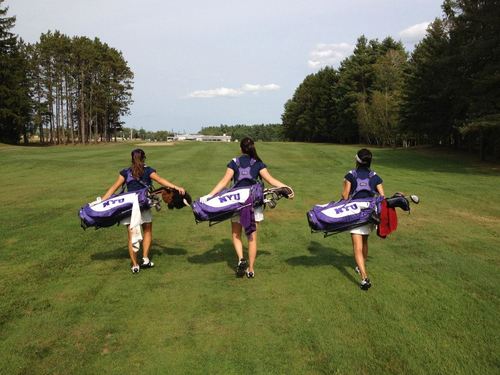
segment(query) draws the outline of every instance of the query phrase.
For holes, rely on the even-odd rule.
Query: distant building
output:
[[[231,136],[225,135],[225,134],[221,136],[212,135],[190,134],[176,134],[173,138],[174,141],[193,141],[216,142],[230,142],[231,140]]]

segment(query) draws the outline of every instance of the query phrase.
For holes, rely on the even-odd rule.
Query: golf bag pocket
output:
[[[97,202],[93,202],[82,207],[79,211],[79,217],[81,221],[81,225],[83,229],[90,227],[100,228],[107,227],[117,224],[124,218],[131,215],[134,200],[137,199],[141,209],[147,209],[151,207],[151,201],[149,197],[148,188],[144,188],[137,191],[114,195],[106,200]]]
[[[314,232],[319,231],[327,233],[336,233],[352,229],[368,223],[377,223],[380,210],[380,203],[382,199],[374,197],[374,198],[343,200],[320,205],[315,205],[311,210],[307,212],[307,217],[310,228]]]

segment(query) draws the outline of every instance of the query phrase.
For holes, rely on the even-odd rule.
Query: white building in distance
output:
[[[171,139],[174,141],[194,141],[217,142],[230,142],[231,140],[231,136],[225,135],[225,134],[221,136],[212,135],[190,134],[177,134]]]

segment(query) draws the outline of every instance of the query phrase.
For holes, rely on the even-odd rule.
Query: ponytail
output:
[[[240,143],[240,146],[243,153],[249,155],[249,156],[257,161],[262,161],[258,155],[255,146],[254,142],[251,138],[247,137],[244,137]]]
[[[131,166],[132,176],[136,179],[138,180],[144,173],[145,160],[146,158],[144,151],[141,149],[136,149],[131,152]]]

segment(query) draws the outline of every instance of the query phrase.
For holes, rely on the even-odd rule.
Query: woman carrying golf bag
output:
[[[251,138],[246,137],[240,142],[241,152],[243,154],[233,159],[228,163],[225,175],[208,194],[200,199],[206,201],[216,194],[223,190],[232,180],[233,186],[242,187],[261,183],[261,178],[275,187],[289,187],[270,175],[267,167],[259,157],[256,150],[254,142]],[[236,269],[236,277],[243,277],[245,273],[248,278],[255,278],[254,265],[257,253],[257,231],[258,223],[264,219],[263,206],[257,206],[254,210],[255,227],[252,232],[248,235],[248,263],[243,254],[243,246],[241,237],[242,229],[242,222],[239,214],[231,217],[232,239],[233,245],[238,258],[238,263]],[[290,187],[290,194],[288,198],[293,198],[293,192]]]
[[[158,175],[155,169],[145,165],[146,155],[142,149],[136,149],[131,152],[131,167],[121,170],[116,182],[110,187],[101,199],[104,201],[109,198],[122,186],[126,185],[128,192],[138,191],[142,189],[150,187],[153,180],[165,187],[177,190],[181,195],[185,195],[184,188],[177,186]],[[134,234],[131,228],[131,216],[125,218],[119,223],[127,226],[128,240],[128,248],[131,261],[131,269],[132,273],[138,273],[141,268],[151,268],[155,264],[149,260],[149,252],[152,240],[152,217],[151,208],[141,210],[140,224],[144,233],[142,241],[143,251],[143,258],[140,267],[137,260],[138,243],[134,248],[133,238]]]
[[[342,197],[345,200],[366,198],[378,195],[384,197],[384,191],[382,183],[383,179],[370,169],[372,158],[372,153],[367,149],[360,149],[355,156],[356,164],[356,169],[349,171],[344,178]],[[367,274],[365,263],[368,256],[368,238],[375,226],[371,222],[362,226],[350,230],[354,256],[357,265],[356,272],[360,274],[361,278],[360,289],[367,290],[372,286]]]

